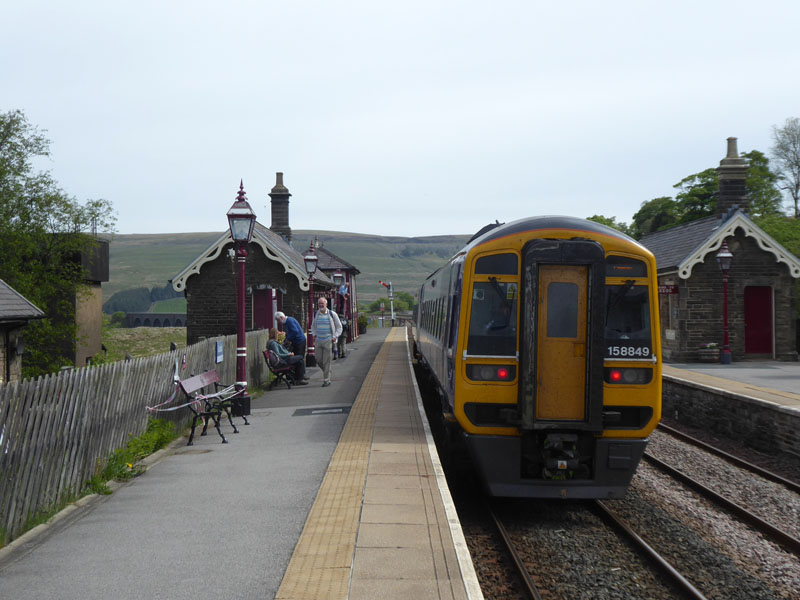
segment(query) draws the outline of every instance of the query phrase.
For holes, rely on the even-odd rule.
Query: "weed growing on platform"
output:
[[[164,447],[178,436],[173,423],[159,419],[149,418],[147,427],[144,433],[137,437],[131,437],[126,447],[118,449],[112,453],[103,469],[87,482],[84,489],[85,493],[111,494],[111,491],[106,484],[107,481],[116,480],[127,480],[141,473],[142,469],[135,465],[138,461]]]
[[[162,448],[177,437],[173,422],[149,418],[147,427],[144,433],[137,437],[131,437],[126,447],[116,450],[110,457],[101,475],[107,480],[128,480],[140,472],[135,466],[138,461]]]

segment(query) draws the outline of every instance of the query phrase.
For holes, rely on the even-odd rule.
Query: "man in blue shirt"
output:
[[[287,317],[284,313],[280,311],[276,313],[276,320],[282,325],[286,335],[285,339],[291,343],[291,349],[295,356],[304,356],[306,349],[306,337],[298,321],[292,317]]]

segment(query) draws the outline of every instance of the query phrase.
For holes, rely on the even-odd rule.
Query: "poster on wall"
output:
[[[218,364],[222,362],[223,362],[223,342],[221,341],[217,341],[216,344],[216,363]]]

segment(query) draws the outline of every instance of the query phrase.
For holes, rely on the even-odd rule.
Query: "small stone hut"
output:
[[[256,221],[251,242],[247,245],[247,257],[245,265],[246,287],[246,330],[265,329],[276,326],[275,313],[281,311],[296,318],[305,329],[307,324],[309,293],[309,278],[305,270],[303,255],[292,247],[289,223],[289,192],[283,183],[283,173],[279,172],[270,194],[272,223],[269,229]],[[186,326],[188,345],[210,337],[235,334],[237,329],[236,288],[236,266],[234,258],[234,246],[229,229],[171,280],[174,290],[184,292],[187,302]],[[334,282],[318,267],[313,277],[315,290],[327,290],[326,296],[333,293]]]
[[[729,345],[733,361],[755,358],[797,360],[796,334],[796,279],[800,277],[800,261],[749,219],[745,182],[748,164],[738,154],[736,138],[728,138],[727,154],[717,169],[720,183],[715,215],[645,236],[639,241],[657,257],[663,357],[667,362],[697,362],[701,357],[701,348],[712,344],[722,349],[724,340],[724,281],[716,256],[724,241],[733,255],[727,281]]]

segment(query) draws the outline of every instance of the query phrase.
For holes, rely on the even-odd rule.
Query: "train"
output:
[[[649,436],[661,418],[661,354],[656,263],[651,251],[621,232],[593,221],[565,216],[537,216],[502,224],[497,222],[481,229],[448,262],[425,279],[420,288],[412,326],[413,354],[434,383],[447,436],[465,445],[476,473],[490,496],[506,497],[583,499],[623,497],[644,452]]]

